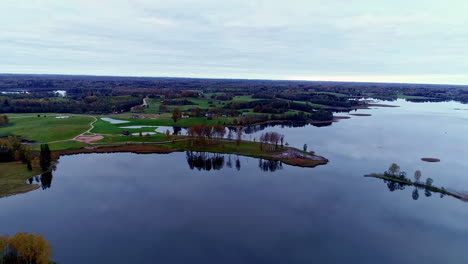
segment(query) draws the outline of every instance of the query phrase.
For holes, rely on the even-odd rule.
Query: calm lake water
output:
[[[266,131],[278,131],[286,135],[286,142],[300,148],[305,142],[311,149],[331,160],[328,165],[311,168],[300,168],[244,157],[194,153],[151,154],[141,155],[128,153],[106,154],[86,154],[62,157],[51,179],[43,178],[45,188],[26,194],[0,199],[0,233],[30,232],[42,234],[54,247],[54,259],[60,263],[375,263],[468,263],[468,203],[449,197],[440,198],[436,193],[427,198],[422,190],[417,201],[412,198],[413,187],[391,192],[382,180],[362,177],[366,174],[384,171],[395,161],[411,178],[415,170],[421,170],[423,179],[432,178],[435,185],[458,191],[468,191],[468,110],[468,106],[455,103],[408,103],[401,100],[393,103],[402,107],[361,110],[355,112],[373,114],[367,117],[355,116],[326,127],[309,126],[296,128],[270,127],[252,134],[254,138]],[[421,161],[422,156],[442,159],[441,163],[426,163]]]

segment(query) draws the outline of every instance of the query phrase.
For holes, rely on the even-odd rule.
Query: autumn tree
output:
[[[278,149],[278,144],[280,141],[284,142],[284,135],[280,134],[276,132],[268,132],[262,134],[259,139],[260,145],[260,149],[263,150],[273,151]]]
[[[178,120],[180,120],[182,116],[181,110],[178,108],[174,108],[172,115],[172,118],[175,124]]]
[[[3,126],[7,125],[9,122],[8,116],[4,115],[0,115],[0,127]]]
[[[0,139],[0,161],[12,161],[10,160],[20,161],[26,164],[31,161],[32,157],[30,147],[22,144],[20,140],[16,137],[11,137],[11,136],[5,139]]]
[[[221,124],[216,124],[213,129],[214,131],[215,137],[219,139],[222,139],[224,136],[226,132],[225,126]]]
[[[5,261],[5,263],[28,263],[47,264],[51,263],[51,247],[49,243],[40,235],[29,234],[20,232],[15,235],[11,237],[4,236],[0,238],[0,254],[3,254],[3,258]]]
[[[144,111],[144,109],[142,105],[138,105],[132,108],[132,112],[137,113],[143,113]]]
[[[163,113],[168,111],[168,107],[166,105],[162,104],[159,106],[159,112],[162,113]]]
[[[193,111],[193,117],[200,117],[201,115],[201,111],[199,107],[195,107]]]
[[[422,175],[420,170],[416,170],[418,171],[415,171],[414,176],[415,182],[419,182],[420,179]]]
[[[397,165],[398,164],[392,163],[387,172],[389,174],[393,176],[397,175],[399,173],[400,169],[401,168]]]

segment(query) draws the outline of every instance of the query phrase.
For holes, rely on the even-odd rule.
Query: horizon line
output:
[[[5,75],[19,75],[30,76],[73,76],[80,77],[78,76],[89,77],[103,77],[126,78],[154,78],[177,79],[197,79],[201,80],[205,79],[212,80],[234,80],[257,81],[273,81],[296,82],[307,82],[314,83],[312,82],[341,83],[345,83],[356,84],[360,83],[373,84],[384,84],[407,85],[432,85],[455,86],[468,86],[468,84],[435,83],[407,82],[388,82],[384,81],[380,82],[374,81],[362,81],[330,80],[326,80],[296,79],[279,79],[257,78],[234,78],[222,77],[224,78],[216,77],[198,77],[176,76],[160,76],[138,75],[111,75],[89,74],[75,74],[53,73],[16,73],[0,72],[0,76]]]

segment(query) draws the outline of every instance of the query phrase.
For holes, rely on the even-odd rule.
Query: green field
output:
[[[118,124],[112,124],[106,121],[99,119],[94,125],[94,129],[90,131],[93,133],[106,134],[122,134],[123,131],[127,130],[132,133],[141,132],[152,132],[156,129],[153,127],[147,128],[129,129],[125,129],[120,127],[135,126],[176,126],[185,127],[192,126],[196,124],[214,124],[223,123],[230,124],[231,120],[228,118],[222,118],[210,120],[206,118],[191,118],[178,120],[176,123],[170,118],[156,118],[152,119],[148,118],[136,119],[129,119],[113,118],[116,119],[129,121],[128,123]]]
[[[186,105],[165,105],[168,107],[168,111],[171,112],[174,108],[178,108],[183,111],[186,111],[197,107],[201,109],[208,109],[212,107],[223,107],[227,102],[212,99],[208,98],[178,98],[181,100],[185,99],[190,101],[194,104]],[[144,109],[144,113],[151,114],[155,114],[160,113],[159,108],[162,103],[163,99],[153,99],[149,98],[151,99],[147,99],[148,107]]]
[[[49,147],[51,151],[62,150],[71,149],[75,149],[87,146],[89,145],[87,144],[71,140],[68,141],[59,142],[55,143],[51,143],[50,142]],[[40,149],[40,145],[35,145],[37,146],[33,146],[32,149],[33,150],[39,151]]]
[[[168,137],[164,134],[159,133],[152,135],[146,136],[144,132],[143,131],[143,136],[140,137],[139,135],[135,136],[122,136],[120,135],[106,136],[101,140],[95,142],[98,143],[133,143],[152,142],[158,142],[169,141],[173,138],[175,137],[172,136]]]
[[[10,162],[6,163],[0,163],[0,197],[8,196],[20,193],[24,193],[38,188],[38,185],[31,185],[26,183],[26,180],[31,177],[40,174],[40,171],[35,169],[32,171],[28,171],[26,165],[19,162]]]
[[[244,95],[242,96],[235,96],[232,101],[235,102],[248,102],[260,100],[260,99],[251,98],[253,97],[250,95]]]
[[[52,116],[47,115],[47,117],[37,117],[37,115],[30,115],[8,115],[10,118],[10,122],[7,126],[0,128],[0,137],[9,136],[17,136],[27,140],[44,143],[47,142],[70,139],[84,132],[90,128],[90,124],[94,119],[90,116],[75,116],[65,119],[58,119]]]

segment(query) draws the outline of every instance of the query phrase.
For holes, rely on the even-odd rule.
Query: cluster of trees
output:
[[[313,111],[310,113],[299,112],[292,114],[280,114],[268,115],[262,114],[252,115],[248,115],[233,119],[233,124],[236,125],[248,126],[254,124],[256,124],[268,121],[295,121],[299,122],[318,121],[333,121],[333,113],[329,111],[320,109],[320,110]]]
[[[69,98],[53,100],[47,98],[37,97],[33,97],[25,99],[14,99],[8,98],[0,99],[0,112],[7,113],[43,113],[47,112],[60,113],[87,113],[104,114],[116,112],[123,112],[128,111],[135,106],[141,104],[142,98],[124,97],[109,97],[87,96],[80,98]]]
[[[234,95],[232,94],[220,94],[216,95],[212,95],[211,98],[212,99],[214,99],[222,101],[229,101],[233,100]]]
[[[19,264],[23,263],[32,264],[47,264],[51,263],[51,257],[52,253],[51,249],[51,245],[40,235],[29,234],[20,232],[11,237],[7,236],[0,236],[0,263],[8,264],[9,263],[14,264],[18,263]]]
[[[167,105],[193,105],[195,104],[191,101],[186,99],[167,99],[169,100],[164,100],[164,104]]]
[[[264,122],[270,120],[270,117],[267,115],[261,114],[259,115],[248,115],[233,119],[233,124],[235,125],[248,126],[252,124]]]
[[[202,145],[206,144],[210,142],[210,140],[215,139],[219,141],[221,139],[226,135],[226,130],[225,126],[221,124],[211,125],[199,124],[195,124],[197,125],[191,126],[188,130],[188,134],[191,138],[190,143],[192,145]]]
[[[0,139],[0,162],[16,161],[20,161],[28,165],[28,169],[32,170],[31,162],[33,157],[31,153],[31,149],[27,146],[20,143],[22,142],[16,137],[11,137],[11,136],[5,139]]]
[[[37,158],[34,157],[29,146],[23,144],[19,138],[11,136],[5,139],[0,139],[0,162],[20,161],[27,165],[29,171],[33,169],[33,162],[37,166]],[[48,144],[42,144],[40,149],[39,164],[44,171],[48,170],[50,166],[52,161],[51,152],[49,148]]]
[[[392,163],[387,171],[384,172],[384,176],[396,179],[400,181],[386,180],[383,181],[386,182],[388,189],[392,192],[396,190],[404,190],[406,186],[414,186],[415,188],[412,193],[412,198],[417,201],[419,197],[419,193],[418,189],[423,189],[426,197],[432,196],[432,191],[440,193],[440,198],[447,194],[445,188],[441,187],[442,188],[433,187],[433,179],[427,178],[425,182],[420,181],[422,175],[420,170],[415,171],[414,176],[414,182],[407,178],[405,172],[400,171],[400,167],[396,164]]]
[[[262,133],[262,134],[259,139],[260,145],[260,150],[265,151],[277,151],[280,145],[283,149],[285,136],[282,134],[275,132],[265,132],[267,133]]]
[[[3,126],[7,125],[9,122],[9,120],[7,116],[5,115],[0,115],[0,127]]]

